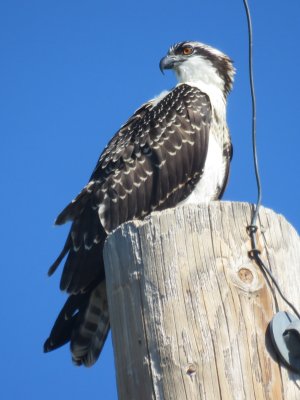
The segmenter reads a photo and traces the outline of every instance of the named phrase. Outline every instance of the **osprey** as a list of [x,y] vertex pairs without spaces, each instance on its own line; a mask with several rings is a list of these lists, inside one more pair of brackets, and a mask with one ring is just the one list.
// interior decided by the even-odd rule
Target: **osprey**
[[57,318],[49,337],[44,344],[44,351],[49,352],[69,342],[74,364],[90,366],[98,359],[110,328],[103,260],[103,245],[108,234],[125,221],[144,218],[154,210],[161,210],[182,204],[212,201],[221,198],[227,182],[232,151],[230,137],[226,121],[226,99],[233,85],[234,69],[231,60],[223,53],[202,43],[185,41],[172,46],[160,63],[160,70],[173,69],[178,80],[177,86],[142,105],[111,139],[101,155],[88,183],[79,194],[58,216],[55,223],[59,225],[72,220],[70,231],[63,249],[49,271],[51,276],[66,255],[60,287],[70,295]]

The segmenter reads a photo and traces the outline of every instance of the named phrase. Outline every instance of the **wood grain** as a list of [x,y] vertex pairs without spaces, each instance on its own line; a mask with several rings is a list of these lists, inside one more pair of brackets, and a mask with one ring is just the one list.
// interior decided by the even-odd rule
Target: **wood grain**
[[[251,248],[249,237],[246,230],[251,218],[251,205],[246,203],[213,202],[194,206],[184,206],[153,214],[144,221],[134,221],[122,225],[108,237],[104,252],[108,295],[117,377],[119,399],[124,400],[172,399],[207,400],[281,399],[294,400],[300,399],[299,376],[279,366],[266,332],[273,315],[279,310],[287,310],[286,306],[254,262],[249,259],[248,252]],[[258,242],[262,252],[262,259],[278,279],[284,293],[299,309],[300,255],[300,242],[298,234],[286,220],[269,209],[261,208],[260,213],[261,230],[258,234]]]

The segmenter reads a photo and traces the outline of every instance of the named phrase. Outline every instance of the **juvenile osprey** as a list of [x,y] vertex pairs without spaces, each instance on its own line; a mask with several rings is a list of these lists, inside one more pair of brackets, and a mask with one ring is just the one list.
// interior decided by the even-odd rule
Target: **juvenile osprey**
[[72,220],[72,225],[63,250],[49,270],[49,275],[53,274],[62,260],[67,255],[60,283],[61,290],[65,290],[69,295],[44,346],[44,352],[51,351],[70,341],[72,357],[75,364],[90,366],[98,359],[109,330],[109,319],[102,252],[105,239],[110,232],[125,221],[144,218],[154,210],[161,210],[186,203],[216,200],[222,196],[227,182],[232,149],[229,133],[226,122],[226,98],[232,87],[234,72],[232,61],[222,52],[198,42],[180,42],[169,49],[168,53],[160,62],[160,70],[173,69],[179,82],[173,90],[166,92],[142,105],[114,136],[103,151],[88,183],[81,192],[61,213],[56,220],[57,226]]

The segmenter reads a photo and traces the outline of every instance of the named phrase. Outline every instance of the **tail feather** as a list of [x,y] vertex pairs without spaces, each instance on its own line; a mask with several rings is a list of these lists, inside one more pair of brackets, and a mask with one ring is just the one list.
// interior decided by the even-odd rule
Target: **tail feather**
[[[61,289],[67,291],[70,295],[57,318],[49,336],[44,345],[44,351],[49,352],[69,342],[71,349],[73,362],[77,365],[92,366],[97,360],[103,347],[110,328],[104,269],[102,252],[106,234],[99,220],[97,204],[103,193],[96,190],[102,182],[91,180],[81,192],[57,217],[55,224],[60,225],[68,221],[72,221],[71,229],[63,249],[48,271],[49,276],[53,274],[65,257],[66,257],[60,284]],[[93,199],[93,192],[99,193]]]
[[87,306],[89,299],[90,292],[76,295],[70,295],[65,304],[59,314],[50,333],[49,338],[45,341],[44,346],[44,352],[49,352],[58,348],[62,346],[71,340],[72,333],[78,324],[78,317],[83,313]]
[[92,366],[97,360],[103,347],[110,328],[106,289],[105,281],[101,281],[97,286],[86,293],[82,293],[74,295],[70,295],[64,306],[58,316],[52,329],[49,337],[44,344],[44,352],[49,352],[58,348],[70,341],[73,362],[78,365]]
[[71,339],[71,349],[73,362],[78,365],[92,366],[97,360],[103,347],[110,328],[108,307],[105,280],[103,281],[94,288],[89,299],[89,301],[84,313],[79,318],[77,328],[73,331]]

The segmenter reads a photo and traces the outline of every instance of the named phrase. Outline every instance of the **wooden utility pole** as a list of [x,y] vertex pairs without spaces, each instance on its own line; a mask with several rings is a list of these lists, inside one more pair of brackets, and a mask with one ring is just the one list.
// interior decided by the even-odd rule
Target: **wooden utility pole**
[[[136,221],[124,224],[110,235],[105,246],[105,263],[109,304],[119,396],[119,400],[200,400],[242,400],[247,399],[300,400],[300,376],[279,365],[267,334],[268,324],[277,310],[288,310],[272,284],[264,276],[257,265],[247,257],[251,246],[246,229],[251,219],[251,205],[246,203],[214,202],[197,206],[186,206],[155,213],[142,222]],[[282,290],[296,307],[300,308],[300,241],[298,235],[291,225],[281,216],[268,209],[261,208],[258,238],[262,259],[278,279]]]

